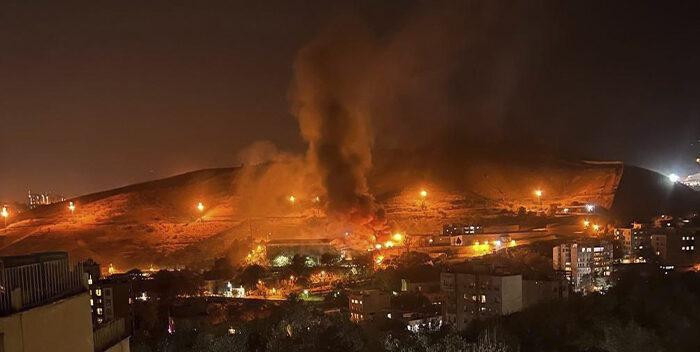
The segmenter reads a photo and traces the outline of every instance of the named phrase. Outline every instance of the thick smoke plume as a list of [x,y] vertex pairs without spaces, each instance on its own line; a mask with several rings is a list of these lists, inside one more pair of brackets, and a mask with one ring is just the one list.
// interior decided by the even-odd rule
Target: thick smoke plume
[[302,135],[308,144],[307,159],[319,174],[328,199],[327,207],[331,215],[348,215],[354,220],[372,221],[377,218],[373,199],[369,193],[366,174],[371,170],[373,137],[370,122],[371,114],[366,80],[367,70],[371,70],[376,54],[376,48],[370,33],[357,30],[347,31],[339,27],[326,33],[307,46],[300,52],[295,66],[294,109],[299,122]]

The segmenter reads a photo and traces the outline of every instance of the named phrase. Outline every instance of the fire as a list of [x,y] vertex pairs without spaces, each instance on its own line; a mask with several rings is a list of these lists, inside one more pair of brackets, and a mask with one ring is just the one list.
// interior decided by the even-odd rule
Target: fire
[[420,195],[422,198],[426,198],[428,195],[428,194],[427,190],[424,189],[420,191]]
[[202,202],[199,202],[196,207],[199,210],[197,211],[203,212],[205,208]]

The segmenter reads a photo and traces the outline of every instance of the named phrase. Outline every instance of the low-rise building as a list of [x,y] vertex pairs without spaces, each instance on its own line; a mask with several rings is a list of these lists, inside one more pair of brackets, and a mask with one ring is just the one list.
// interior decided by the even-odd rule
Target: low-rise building
[[661,264],[665,266],[682,267],[689,267],[697,264],[700,260],[700,250],[697,246],[700,235],[700,228],[692,227],[668,227],[664,228],[657,228],[652,230],[651,241],[651,246],[654,252],[658,257]]
[[351,321],[359,323],[362,322],[372,320],[381,313],[381,312],[390,308],[390,302],[391,298],[390,294],[376,289],[372,289],[370,290],[361,290],[349,293],[348,293],[350,317]]
[[542,302],[548,302],[554,300],[563,299],[569,296],[570,287],[566,279],[562,278],[563,279],[523,279],[523,308],[526,308]]
[[519,311],[523,308],[523,293],[522,276],[518,274],[493,272],[483,273],[470,270],[461,271],[455,269],[451,272],[442,272],[441,277],[441,289],[445,295],[445,301],[443,305],[443,322],[463,331],[472,320],[505,315]]

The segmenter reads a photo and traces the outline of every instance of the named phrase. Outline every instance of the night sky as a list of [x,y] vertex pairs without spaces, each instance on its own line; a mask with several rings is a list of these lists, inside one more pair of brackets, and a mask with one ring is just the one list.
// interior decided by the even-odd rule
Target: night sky
[[[73,196],[203,168],[237,165],[239,150],[258,140],[270,140],[283,150],[304,151],[297,121],[290,111],[289,93],[297,51],[340,18],[351,16],[364,23],[381,39],[405,25],[407,19],[430,10],[434,2],[361,1],[339,4],[331,1],[191,2],[137,2],[3,1],[0,5],[0,200],[24,200],[26,190],[53,191]],[[428,119],[445,130],[468,130],[475,106],[487,100],[498,106],[479,110],[479,119],[497,121],[493,139],[510,144],[536,144],[568,157],[619,160],[666,173],[688,174],[700,171],[695,159],[700,151],[700,2],[694,1],[644,5],[637,2],[534,2],[526,8],[504,9],[504,16],[477,9],[462,18],[476,24],[463,27],[467,49],[456,51],[454,75],[445,85],[451,112],[441,117],[440,110]],[[435,43],[445,48],[453,45],[453,36]],[[506,81],[509,89],[490,89]],[[470,11],[471,7],[457,6],[455,11]],[[493,66],[510,60],[519,63]],[[419,66],[430,70],[430,63]]]

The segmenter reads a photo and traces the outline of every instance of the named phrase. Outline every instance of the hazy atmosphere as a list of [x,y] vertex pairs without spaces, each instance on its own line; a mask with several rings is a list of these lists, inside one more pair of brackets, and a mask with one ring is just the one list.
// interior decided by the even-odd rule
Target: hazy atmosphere
[[[299,95],[299,75],[317,75],[314,84],[341,89],[332,92],[339,105],[361,110],[370,140],[358,142],[357,136],[348,136],[358,148],[411,150],[445,144],[452,148],[494,148],[505,152],[530,150],[576,158],[616,160],[682,176],[699,171],[695,160],[700,136],[700,93],[696,86],[700,76],[696,2],[674,3],[660,9],[635,2],[591,2],[568,4],[547,1],[517,5],[473,2],[362,1],[333,4],[323,1],[244,3],[228,2],[200,4],[56,2],[3,2],[0,15],[0,200],[24,200],[27,190],[50,191],[73,196],[197,169],[239,165],[241,150],[255,141],[268,140],[282,150],[304,153],[310,134],[297,124],[298,102],[314,95]],[[329,59],[324,66],[312,61]]]

